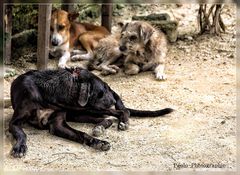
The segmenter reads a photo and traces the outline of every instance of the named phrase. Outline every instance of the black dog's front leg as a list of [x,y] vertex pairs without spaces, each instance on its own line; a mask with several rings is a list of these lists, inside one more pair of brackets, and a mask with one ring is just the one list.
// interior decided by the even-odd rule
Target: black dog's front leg
[[76,122],[85,123],[89,123],[96,124],[92,131],[93,136],[98,136],[102,135],[105,131],[105,129],[109,128],[113,123],[112,119],[108,119],[103,117],[104,116],[100,116],[101,118],[97,117],[99,116],[91,115],[87,115],[81,114],[74,112],[68,113],[70,112],[68,112],[66,117],[67,121]]
[[103,110],[95,109],[85,109],[85,112],[92,114],[105,115],[112,116],[116,116],[114,117],[118,118],[119,122],[118,127],[120,130],[124,130],[128,129],[129,123],[129,119],[130,113],[123,105],[122,107],[122,102],[118,100],[116,106],[116,108],[118,108],[118,110],[116,109],[107,109]]
[[12,133],[13,137],[16,139],[16,143],[13,147],[11,153],[12,156],[18,158],[16,157],[20,158],[23,157],[26,153],[27,149],[26,142],[26,135],[23,130],[21,126],[20,125],[22,124],[23,120],[23,116],[20,115],[16,112],[14,112],[13,116],[9,124],[9,132]]
[[123,103],[121,99],[118,95],[117,93],[116,93],[112,90],[113,95],[116,101],[115,107],[117,111],[118,110],[122,111],[121,115],[118,117],[119,121],[118,128],[121,130],[125,130],[129,128],[129,119],[130,113],[126,108]]
[[66,113],[64,112],[57,112],[52,115],[55,115],[49,123],[50,123],[50,133],[51,133],[57,136],[65,138],[70,140],[75,141],[79,143],[88,145],[89,146],[99,150],[106,151],[110,149],[110,145],[108,142],[97,139],[85,133],[74,129],[69,126],[66,122]]

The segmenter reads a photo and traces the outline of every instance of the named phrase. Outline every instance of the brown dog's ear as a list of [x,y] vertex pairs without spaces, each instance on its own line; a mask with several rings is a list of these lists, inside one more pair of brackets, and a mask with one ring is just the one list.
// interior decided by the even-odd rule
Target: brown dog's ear
[[78,103],[81,107],[87,106],[85,105],[89,102],[88,101],[90,94],[90,83],[81,83],[80,88]]
[[151,28],[145,27],[141,25],[139,27],[139,34],[141,39],[142,37],[144,44],[147,44],[151,37],[153,33],[153,30]]
[[80,14],[76,12],[72,12],[68,14],[68,17],[69,21],[74,21],[79,15]]

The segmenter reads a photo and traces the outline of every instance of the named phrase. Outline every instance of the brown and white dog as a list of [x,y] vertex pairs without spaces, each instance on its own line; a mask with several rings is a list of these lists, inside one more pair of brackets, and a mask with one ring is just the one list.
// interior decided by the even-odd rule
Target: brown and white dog
[[[69,13],[63,10],[55,9],[52,13],[51,19],[50,30],[50,55],[54,57],[60,57],[58,67],[65,68],[68,60],[72,59],[73,60],[87,60],[93,57],[93,50],[97,45],[99,40],[110,34],[108,30],[104,27],[91,24],[87,23],[81,23],[73,21],[80,15],[77,13]],[[70,55],[73,54],[73,56]]]

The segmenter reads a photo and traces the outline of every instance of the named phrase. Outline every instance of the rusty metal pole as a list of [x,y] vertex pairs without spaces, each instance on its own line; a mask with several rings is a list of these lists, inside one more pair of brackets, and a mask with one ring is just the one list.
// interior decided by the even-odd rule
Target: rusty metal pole
[[12,38],[11,40],[12,34],[12,5],[5,5],[5,14],[4,18],[5,26],[5,34],[6,38],[5,45],[5,54],[4,56],[5,60],[5,64],[11,64],[11,52]]
[[102,26],[106,27],[109,31],[110,32],[111,32],[112,20],[112,13],[113,9],[112,8],[112,0],[107,0],[109,1],[105,4],[102,4],[102,9],[101,22]]
[[41,70],[47,68],[48,59],[49,55],[49,46],[50,28],[50,22],[51,14],[52,4],[43,4],[45,5],[40,4],[39,6],[38,15],[38,32],[37,51],[37,68]]
[[73,5],[74,1],[75,0],[62,0],[62,2],[61,9],[62,9],[68,12],[73,12],[74,10],[74,3]]

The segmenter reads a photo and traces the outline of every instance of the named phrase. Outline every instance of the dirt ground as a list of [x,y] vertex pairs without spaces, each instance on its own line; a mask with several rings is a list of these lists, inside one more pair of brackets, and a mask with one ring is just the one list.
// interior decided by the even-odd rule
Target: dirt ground
[[[127,107],[154,110],[168,107],[175,108],[174,112],[164,117],[152,118],[131,118],[129,131],[118,131],[116,123],[110,128],[106,132],[101,138],[111,143],[111,149],[106,152],[100,152],[86,146],[50,135],[47,131],[39,131],[27,125],[23,128],[27,135],[28,152],[26,156],[20,159],[15,159],[9,156],[12,145],[12,138],[7,130],[9,120],[13,112],[11,108],[4,109],[4,122],[6,133],[4,137],[4,170],[20,170],[43,171],[49,170],[60,171],[108,171],[112,170],[129,171],[150,171],[195,170],[221,171],[236,170],[236,52],[236,32],[235,28],[236,18],[236,11],[235,6],[226,5],[224,9],[224,19],[227,26],[227,32],[220,37],[207,35],[197,36],[188,34],[197,32],[196,17],[197,11],[198,5],[191,5],[187,4],[180,7],[169,5],[162,6],[152,5],[145,12],[147,13],[163,9],[172,9],[175,17],[180,19],[179,32],[182,37],[176,42],[169,45],[166,72],[168,77],[166,81],[156,81],[151,72],[141,73],[135,76],[127,76],[122,73],[106,77],[102,77],[122,98]],[[91,134],[92,124],[69,123],[72,127]],[[4,96],[9,98],[9,89],[12,78],[6,78],[4,82]],[[26,69],[11,67],[16,69],[19,74]],[[28,67],[35,66],[29,63]]]

